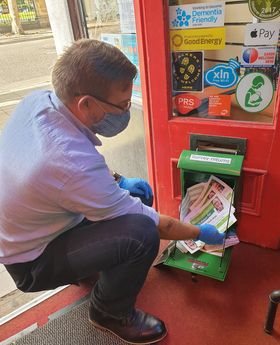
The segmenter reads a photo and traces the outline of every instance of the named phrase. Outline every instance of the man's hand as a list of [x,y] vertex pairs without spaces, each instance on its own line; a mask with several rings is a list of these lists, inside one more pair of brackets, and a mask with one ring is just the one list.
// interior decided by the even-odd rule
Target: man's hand
[[200,232],[196,239],[211,245],[218,244],[222,244],[224,240],[225,236],[225,234],[224,233],[220,233],[215,226],[208,224],[198,225]]
[[151,188],[149,184],[144,179],[138,178],[126,178],[122,176],[119,182],[119,186],[124,189],[128,190],[131,193],[142,195],[145,195],[145,198],[148,199],[152,197],[153,193]]

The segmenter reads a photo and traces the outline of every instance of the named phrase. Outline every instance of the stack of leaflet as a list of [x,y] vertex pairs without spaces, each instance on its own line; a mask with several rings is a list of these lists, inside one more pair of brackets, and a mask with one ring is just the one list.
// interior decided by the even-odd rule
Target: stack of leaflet
[[[224,232],[236,222],[236,219],[234,215],[235,209],[231,203],[233,199],[233,190],[224,182],[212,174],[207,182],[197,184],[187,189],[186,194],[181,204],[180,211],[180,220],[186,223],[190,223],[194,225],[211,224],[215,226],[220,232]],[[206,245],[203,241],[186,240],[177,242],[177,248],[184,253],[189,252],[192,254],[200,250],[214,255],[221,256],[223,255],[223,249],[236,244],[239,243],[238,238],[234,232],[230,231],[226,234],[226,239],[224,244],[220,246],[216,246]]]

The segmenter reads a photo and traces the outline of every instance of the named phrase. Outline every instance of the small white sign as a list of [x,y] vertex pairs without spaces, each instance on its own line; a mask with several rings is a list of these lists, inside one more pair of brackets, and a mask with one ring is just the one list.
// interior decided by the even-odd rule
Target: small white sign
[[227,158],[215,157],[206,156],[191,154],[190,159],[190,160],[201,161],[210,163],[227,164],[231,164],[231,158]]
[[224,16],[225,12],[224,7],[224,2],[220,2],[202,3],[182,5],[169,6],[169,17],[170,29],[186,29],[190,28],[211,27],[220,27],[224,26]]
[[275,45],[279,42],[278,41],[280,26],[280,22],[270,22],[266,23],[263,23],[247,24],[246,27],[244,44],[249,46],[264,45]]
[[260,47],[243,47],[241,61],[241,66],[244,67],[250,66],[251,67],[255,66],[258,67],[263,67],[272,66],[276,63],[275,62],[277,47],[275,46],[262,46]]

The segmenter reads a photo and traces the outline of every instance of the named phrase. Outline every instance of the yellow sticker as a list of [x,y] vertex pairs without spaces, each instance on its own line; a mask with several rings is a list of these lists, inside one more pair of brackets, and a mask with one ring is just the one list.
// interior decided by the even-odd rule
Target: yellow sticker
[[175,51],[202,50],[216,50],[225,48],[225,27],[219,27],[217,28],[206,28],[198,29],[176,30],[170,30],[171,51]]

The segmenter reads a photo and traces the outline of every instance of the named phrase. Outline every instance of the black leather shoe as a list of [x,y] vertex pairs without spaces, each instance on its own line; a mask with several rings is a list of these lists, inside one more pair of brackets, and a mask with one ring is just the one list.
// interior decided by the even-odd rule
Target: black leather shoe
[[98,311],[90,303],[89,310],[89,316],[90,320],[94,325],[96,327],[105,330],[107,330],[114,334],[123,340],[132,344],[150,344],[159,341],[165,337],[167,333],[166,327],[162,321],[149,314],[146,313],[141,310],[134,309],[130,314],[122,318],[109,317]]

